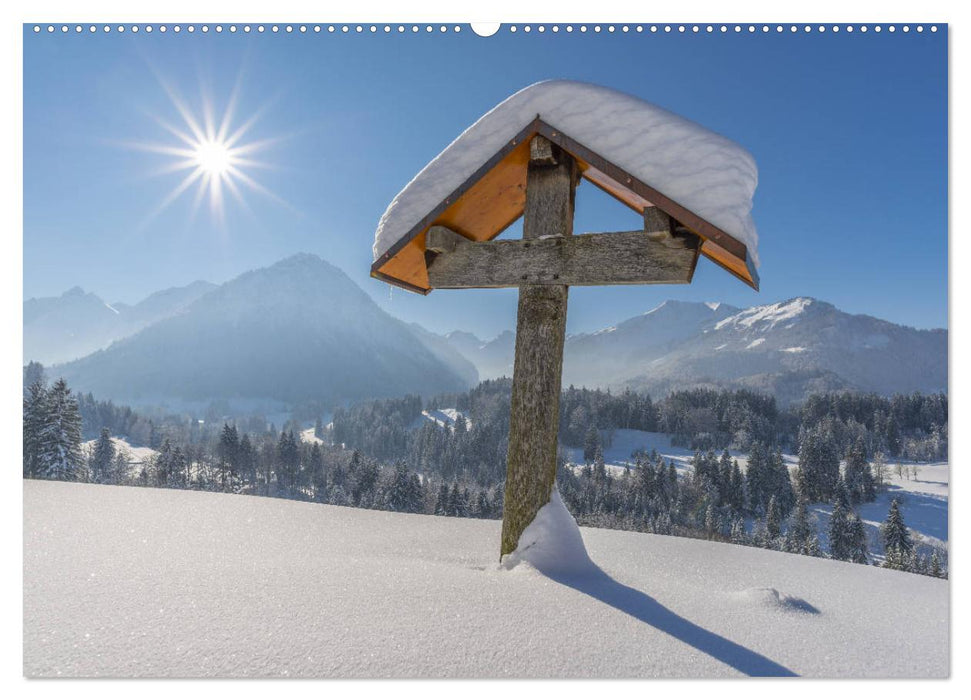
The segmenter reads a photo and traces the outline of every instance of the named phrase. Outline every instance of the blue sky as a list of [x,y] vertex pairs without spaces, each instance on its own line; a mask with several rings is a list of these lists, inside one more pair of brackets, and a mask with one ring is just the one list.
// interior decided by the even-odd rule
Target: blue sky
[[[579,288],[570,291],[569,331],[591,331],[647,310],[668,298],[749,305],[811,294],[845,309],[923,328],[947,326],[947,31],[915,33],[623,34],[471,34],[314,34],[102,34],[35,34],[25,27],[24,86],[24,297],[57,295],[76,284],[110,301],[135,302],[153,291],[202,279],[218,282],[300,251],[316,253],[343,269],[388,311],[437,331],[465,328],[486,337],[515,326],[516,290],[438,291],[422,298],[368,278],[374,228],[387,204],[412,176],[475,119],[511,93],[539,79],[566,78],[600,83],[647,99],[738,141],[754,155],[761,175],[753,212],[760,236],[761,292],[755,293],[704,259],[691,286]],[[185,173],[152,174],[173,161],[170,156],[131,148],[128,143],[178,143],[152,115],[172,123],[181,121],[159,77],[199,116],[203,93],[210,95],[218,116],[239,82],[236,125],[260,113],[242,141],[270,141],[255,157],[271,166],[243,170],[285,202],[241,186],[246,206],[227,198],[221,224],[204,205],[194,213],[192,188],[154,217],[150,217]],[[639,217],[586,183],[578,191],[576,232],[636,229]]]

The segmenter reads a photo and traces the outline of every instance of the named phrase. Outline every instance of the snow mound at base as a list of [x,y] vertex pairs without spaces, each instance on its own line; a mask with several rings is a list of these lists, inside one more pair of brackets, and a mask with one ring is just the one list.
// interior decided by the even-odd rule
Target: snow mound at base
[[730,598],[734,601],[745,606],[771,610],[775,609],[784,611],[811,614],[820,614],[820,610],[803,599],[785,594],[772,587],[756,587],[746,589],[730,594]]
[[564,504],[554,485],[549,503],[541,508],[532,522],[522,533],[516,551],[502,558],[502,568],[511,569],[525,563],[545,574],[553,576],[595,574],[598,570],[588,555],[577,523]]

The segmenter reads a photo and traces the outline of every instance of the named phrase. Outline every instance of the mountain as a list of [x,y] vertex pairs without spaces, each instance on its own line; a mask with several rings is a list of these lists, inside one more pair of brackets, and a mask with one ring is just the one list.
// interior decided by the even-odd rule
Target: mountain
[[[847,314],[831,304],[806,296],[742,310],[725,304],[668,301],[646,313],[595,333],[571,335],[565,343],[564,384],[617,388],[630,387],[660,395],[679,388],[699,386],[745,387],[773,394],[782,404],[800,400],[812,392],[851,389],[884,394],[947,391],[947,333],[944,329],[918,330],[868,316]],[[512,365],[512,345],[482,361],[483,348],[470,349],[466,334],[452,334],[453,345],[477,365],[483,378],[512,373],[498,368]]]
[[469,386],[473,386],[479,383],[479,375],[475,364],[450,344],[447,338],[433,333],[416,323],[410,323],[407,327],[437,359],[458,376]]
[[[197,299],[216,288],[215,284],[204,281],[197,281],[183,287],[176,287],[153,293],[140,302],[122,311],[122,318],[126,320],[132,333],[157,321],[179,312],[191,304]],[[120,309],[120,304],[112,304],[113,308]]]
[[138,404],[168,401],[255,400],[336,402],[416,393],[429,394],[464,390],[476,381],[475,368],[447,349],[430,350],[407,325],[384,312],[345,273],[315,256],[299,254],[266,268],[248,272],[204,294],[175,315],[166,317],[101,351],[54,369],[50,374],[64,377],[73,388],[99,396]]
[[153,294],[137,304],[108,304],[96,295],[75,287],[58,297],[34,298],[26,300],[23,305],[24,362],[37,361],[46,364],[64,362],[79,358],[106,347],[116,340],[126,337],[159,320],[177,313],[216,286],[210,283],[198,281],[186,286],[173,288]]
[[58,297],[34,298],[25,301],[23,305],[24,345],[24,363],[33,360],[48,363],[71,359],[85,355],[109,343],[119,323],[119,311],[111,307],[94,294],[87,293],[79,287],[74,287]]
[[481,379],[492,378],[502,376],[512,376],[515,347],[515,335],[510,331],[504,331],[495,338],[489,341],[483,341],[473,334],[462,331],[454,331],[444,336],[445,340],[455,349],[474,364],[478,370]]

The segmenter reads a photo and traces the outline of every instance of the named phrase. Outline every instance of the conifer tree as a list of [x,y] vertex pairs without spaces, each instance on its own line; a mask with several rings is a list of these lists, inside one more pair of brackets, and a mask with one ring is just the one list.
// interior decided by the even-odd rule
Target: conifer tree
[[295,486],[296,478],[299,467],[299,448],[293,431],[281,431],[277,447],[278,468],[277,479],[279,485],[286,493],[292,493]]
[[590,423],[586,431],[584,439],[584,462],[591,463],[596,459],[597,453],[601,448],[601,441],[599,433],[595,425]]
[[832,496],[839,476],[839,457],[837,452],[835,439],[831,433],[818,426],[804,432],[800,438],[798,475],[799,489],[809,502],[816,502],[826,500]]
[[174,486],[184,488],[188,487],[190,483],[189,465],[188,460],[181,446],[177,444],[171,453],[170,462],[170,481]]
[[710,502],[707,507],[705,513],[705,519],[704,524],[706,533],[709,539],[713,537],[718,528],[718,523],[717,512],[714,503]]
[[40,381],[35,381],[27,387],[23,405],[23,477],[34,478],[41,476],[42,469],[41,462],[42,443],[41,438],[49,418],[48,393]]
[[800,494],[795,507],[786,536],[786,550],[790,552],[812,556],[821,556],[821,551],[815,529],[810,519],[807,499]]
[[768,453],[763,443],[755,442],[751,447],[746,475],[746,490],[748,498],[748,505],[750,512],[756,515],[765,515],[772,492],[769,475]]
[[732,543],[739,544],[744,544],[747,540],[745,529],[744,520],[741,516],[736,515],[732,520],[730,539]]
[[745,481],[737,461],[732,459],[732,465],[728,483],[729,487],[728,491],[729,495],[728,501],[731,508],[737,513],[741,513],[745,508]]
[[94,483],[112,483],[111,472],[115,456],[115,448],[110,436],[110,433],[107,427],[103,427],[93,450],[90,461],[91,478]]
[[38,440],[39,444],[38,463],[39,474],[42,478],[62,480],[73,480],[82,466],[83,457],[81,451],[81,421],[77,402],[63,379],[58,379],[49,391],[45,403],[44,420]]
[[913,544],[899,507],[897,499],[893,499],[887,517],[881,528],[881,532],[886,557],[885,566],[890,568],[909,569],[913,552]]
[[765,527],[766,535],[769,540],[774,540],[780,536],[781,532],[781,519],[775,496],[771,496],[766,509]]
[[458,488],[457,482],[453,482],[447,498],[447,515],[461,517],[464,515],[464,511],[461,494]]
[[434,512],[435,515],[450,515],[449,510],[449,491],[447,485],[443,480],[440,485],[435,505]]
[[873,479],[869,464],[866,458],[866,451],[862,436],[856,440],[846,456],[846,463],[844,471],[844,479],[847,492],[852,503],[857,504],[865,501],[874,496]]
[[767,476],[769,493],[775,496],[780,518],[785,519],[791,512],[796,500],[788,468],[783,459],[781,451],[777,449],[776,451],[768,454]]
[[245,482],[255,486],[257,479],[257,453],[248,434],[243,433],[239,440],[236,463],[236,470],[242,477]]
[[851,525],[848,497],[842,479],[837,484],[832,513],[830,519],[828,533],[831,558],[844,561],[852,558]]
[[850,561],[860,564],[869,564],[869,553],[865,526],[858,513],[855,513],[849,524],[849,535]]
[[727,449],[722,452],[718,462],[716,486],[718,493],[719,505],[728,505],[731,501],[731,495],[730,490],[732,467],[732,460]]

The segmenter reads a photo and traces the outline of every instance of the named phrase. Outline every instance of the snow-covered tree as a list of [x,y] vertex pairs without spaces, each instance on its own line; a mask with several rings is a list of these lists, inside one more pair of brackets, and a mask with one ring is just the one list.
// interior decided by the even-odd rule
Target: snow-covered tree
[[833,494],[840,472],[836,440],[830,431],[818,426],[803,432],[800,438],[798,481],[800,490],[808,501],[813,502],[828,500]]
[[48,393],[40,381],[35,381],[27,387],[23,403],[23,477],[33,478],[41,476],[41,436],[49,420]]
[[449,507],[449,491],[447,485],[443,480],[440,485],[434,509],[434,515],[449,515],[448,509]]
[[584,440],[584,449],[583,453],[585,462],[592,463],[596,458],[597,452],[602,449],[601,439],[598,431],[595,425],[591,424],[586,430]]
[[887,518],[881,527],[881,532],[885,553],[885,567],[909,570],[913,563],[913,554],[914,550],[913,543],[899,508],[898,500],[893,498]]
[[830,519],[828,531],[830,554],[834,559],[846,561],[852,559],[851,524],[849,505],[849,500],[846,489],[842,480],[837,483],[832,513]]
[[83,465],[83,458],[81,450],[81,420],[77,403],[63,379],[58,379],[47,393],[42,427],[38,440],[38,476],[42,478],[62,480],[73,480]]
[[812,556],[821,556],[821,551],[816,530],[811,521],[806,498],[800,493],[786,535],[785,549],[790,552]]
[[875,497],[874,478],[869,463],[866,458],[866,449],[862,438],[858,438],[847,454],[843,477],[846,489],[851,502],[855,504],[871,500]]
[[781,519],[777,502],[775,496],[771,496],[766,509],[765,526],[766,534],[769,540],[774,540],[780,536],[781,532]]
[[869,564],[869,551],[865,526],[858,513],[854,513],[853,517],[849,523],[849,543],[850,561],[860,564]]
[[709,539],[715,535],[719,527],[719,520],[717,510],[714,503],[709,503],[706,509],[705,516],[704,526]]
[[237,471],[239,458],[239,434],[236,426],[226,423],[223,427],[218,447],[220,479],[222,488],[226,490],[228,485]]
[[116,451],[108,428],[104,427],[101,431],[100,435],[94,446],[89,463],[91,478],[94,483],[110,483],[114,481],[112,470]]

